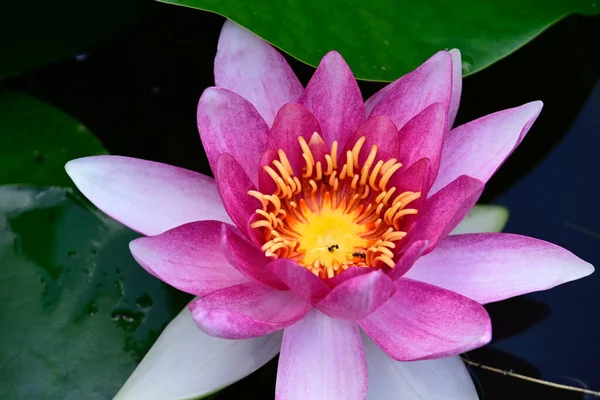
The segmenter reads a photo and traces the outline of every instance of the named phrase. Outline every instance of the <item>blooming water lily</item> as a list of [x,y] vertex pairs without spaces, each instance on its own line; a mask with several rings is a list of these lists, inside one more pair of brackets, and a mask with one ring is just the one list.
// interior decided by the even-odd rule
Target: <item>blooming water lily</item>
[[200,135],[215,179],[173,166],[118,156],[89,157],[68,162],[66,169],[81,192],[104,212],[146,236],[130,244],[132,255],[150,273],[178,289],[198,296],[168,327],[116,397],[136,399],[183,399],[209,394],[251,373],[280,352],[275,395],[277,399],[468,399],[477,397],[472,381],[458,354],[484,345],[491,340],[491,322],[482,304],[544,289],[589,275],[594,267],[554,244],[513,234],[489,233],[449,235],[475,204],[489,178],[520,143],[542,109],[539,101],[491,114],[453,129],[461,91],[461,62],[458,50],[440,51],[414,71],[392,83],[364,102],[353,73],[336,51],[326,54],[305,89],[280,53],[265,42],[232,22],[226,22],[220,37],[215,64],[215,86],[205,90],[199,102],[197,119]]

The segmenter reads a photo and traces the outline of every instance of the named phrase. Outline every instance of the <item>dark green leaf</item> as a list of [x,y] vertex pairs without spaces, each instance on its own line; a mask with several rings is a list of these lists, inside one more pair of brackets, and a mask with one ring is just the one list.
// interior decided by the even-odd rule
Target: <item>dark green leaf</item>
[[139,21],[143,10],[144,0],[115,0],[93,1],[65,0],[52,1],[44,0],[31,0],[27,1],[0,1],[0,15],[2,19],[0,26],[0,79],[70,56],[74,57],[77,52],[85,51],[87,47]]
[[164,2],[211,11],[223,15],[249,29],[279,48],[306,63],[315,66],[328,50],[337,50],[344,56],[357,77],[362,79],[390,81],[413,69],[438,50],[459,48],[463,55],[463,72],[467,74],[480,70],[522,46],[550,25],[569,13],[593,14],[600,11],[600,3],[595,0],[507,0],[496,1],[464,0],[451,1],[441,0],[422,1],[406,0],[302,0],[258,0],[250,1],[228,0],[159,0]]
[[32,399],[91,400],[111,398],[119,389],[169,320],[179,312],[189,298],[185,295],[169,288],[139,267],[129,253],[128,242],[138,235],[94,210],[63,189],[36,189],[28,187],[2,186],[0,190],[0,338],[0,399]]
[[61,111],[25,95],[8,91],[0,91],[0,184],[23,183],[37,185],[50,185],[73,186],[72,182],[64,171],[64,166],[67,161],[79,157],[106,153],[102,145],[87,128]]

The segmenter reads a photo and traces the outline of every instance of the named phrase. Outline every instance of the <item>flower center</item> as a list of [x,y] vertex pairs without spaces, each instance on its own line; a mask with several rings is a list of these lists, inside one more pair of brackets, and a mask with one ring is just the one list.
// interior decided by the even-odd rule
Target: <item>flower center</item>
[[407,191],[396,193],[397,187],[388,185],[393,175],[403,166],[394,158],[387,160],[377,159],[378,147],[374,144],[361,164],[359,155],[366,138],[362,136],[338,163],[338,143],[334,141],[329,152],[322,151],[325,145],[319,134],[314,133],[308,144],[302,136],[297,139],[305,165],[296,175],[285,153],[280,149],[271,164],[263,167],[277,188],[271,193],[266,194],[249,190],[249,194],[261,201],[262,208],[256,210],[256,219],[250,226],[255,229],[260,229],[264,237],[262,249],[269,258],[292,258],[323,279],[331,278],[352,266],[379,268],[385,266],[393,268],[397,243],[407,235],[403,222],[405,216],[418,213],[417,209],[406,207],[420,197],[420,192]]

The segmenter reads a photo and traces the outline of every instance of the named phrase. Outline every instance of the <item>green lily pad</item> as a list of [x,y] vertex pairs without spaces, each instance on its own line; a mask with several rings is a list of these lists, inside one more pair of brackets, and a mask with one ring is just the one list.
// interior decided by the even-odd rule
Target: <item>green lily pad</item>
[[143,270],[132,258],[127,243],[138,235],[87,205],[67,189],[0,186],[0,338],[0,368],[1,374],[0,399],[28,399],[95,400],[112,398],[125,381],[164,327],[189,300],[189,296],[170,288]]
[[41,0],[30,0],[28,1],[4,1],[0,3],[0,14],[3,18],[0,27],[0,79],[12,76],[68,56],[75,56],[77,52],[85,51],[88,47],[140,21],[146,2],[142,0],[114,0],[92,1],[68,0],[53,1]]
[[74,186],[64,170],[65,163],[74,158],[107,153],[102,145],[86,127],[61,111],[26,95],[9,91],[0,91],[0,184],[18,184]]
[[516,50],[561,18],[571,13],[594,14],[600,12],[600,4],[595,0],[507,0],[497,1],[463,0],[450,1],[440,0],[421,1],[407,0],[302,0],[258,0],[250,1],[228,0],[158,0],[163,2],[211,11],[224,16],[240,24],[294,57],[313,66],[317,65],[321,57],[329,50],[337,50],[343,55],[359,79],[390,81],[415,68],[438,50],[457,48],[463,53],[463,73],[468,74],[478,71]]

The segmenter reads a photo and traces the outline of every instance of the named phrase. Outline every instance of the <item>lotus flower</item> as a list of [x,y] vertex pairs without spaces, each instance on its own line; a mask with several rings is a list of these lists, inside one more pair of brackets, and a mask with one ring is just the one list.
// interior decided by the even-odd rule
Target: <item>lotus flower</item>
[[510,234],[488,233],[449,235],[478,200],[486,182],[524,137],[543,107],[539,101],[491,114],[451,130],[461,94],[461,64],[459,51],[440,51],[414,71],[398,79],[364,102],[353,74],[341,56],[333,51],[325,55],[305,89],[280,53],[259,38],[231,22],[226,22],[220,37],[215,64],[215,86],[205,90],[199,102],[197,119],[200,136],[215,179],[173,166],[118,156],[89,157],[69,162],[65,168],[82,193],[104,212],[146,236],[131,242],[132,256],[151,274],[178,289],[199,296],[167,328],[119,394],[118,398],[161,399],[189,398],[211,393],[254,371],[280,352],[275,398],[283,400],[320,399],[477,398],[466,368],[456,354],[487,344],[491,337],[491,324],[483,304],[534,291],[542,290],[591,274],[593,267],[560,247],[537,239]]

